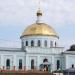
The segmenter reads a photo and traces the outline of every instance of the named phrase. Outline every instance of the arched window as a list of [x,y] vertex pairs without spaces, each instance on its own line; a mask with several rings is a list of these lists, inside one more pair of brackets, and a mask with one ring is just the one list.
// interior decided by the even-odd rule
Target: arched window
[[53,41],[50,41],[50,47],[53,47]]
[[34,69],[34,60],[32,58],[31,63],[31,69]]
[[47,40],[45,40],[44,45],[46,48],[47,46]]
[[60,60],[57,60],[57,71],[60,67]]
[[28,46],[28,41],[26,41],[26,46]]
[[34,41],[32,39],[31,44],[31,46],[34,46]]
[[22,69],[22,59],[19,59],[19,69]]
[[6,62],[6,69],[10,69],[10,59],[7,59]]
[[24,50],[24,42],[22,40],[22,50]]
[[72,64],[72,68],[74,68],[74,64]]
[[40,48],[41,44],[40,40],[38,40],[38,41],[38,45]]
[[55,46],[56,48],[57,44],[55,41]]

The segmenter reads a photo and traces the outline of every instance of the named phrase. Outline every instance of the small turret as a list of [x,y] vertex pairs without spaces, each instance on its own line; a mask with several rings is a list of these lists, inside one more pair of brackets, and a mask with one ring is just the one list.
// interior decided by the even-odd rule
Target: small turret
[[37,19],[36,23],[43,23],[42,20],[42,14],[43,16],[42,11],[41,9],[38,9],[37,14]]

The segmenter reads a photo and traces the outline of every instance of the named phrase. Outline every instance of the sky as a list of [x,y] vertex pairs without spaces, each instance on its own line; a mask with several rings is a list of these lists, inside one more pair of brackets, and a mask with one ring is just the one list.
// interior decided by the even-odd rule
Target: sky
[[[36,22],[37,16],[36,18],[36,13],[39,7],[39,3],[38,5],[39,0],[4,0],[0,0],[0,47],[19,47],[21,46],[21,42],[20,37],[24,29],[28,26]],[[73,44],[75,44],[75,0],[40,0],[41,1],[40,3],[40,7],[43,11],[43,21],[54,28],[58,34],[60,38],[60,42],[61,46],[63,46],[67,48],[68,48]]]

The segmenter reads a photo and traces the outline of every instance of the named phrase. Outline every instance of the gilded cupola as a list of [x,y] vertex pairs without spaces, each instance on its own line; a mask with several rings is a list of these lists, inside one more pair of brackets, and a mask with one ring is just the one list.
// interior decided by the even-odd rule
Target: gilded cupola
[[41,18],[43,14],[42,12],[43,11],[39,9],[39,11],[38,9],[36,16],[37,14],[37,19],[35,23],[27,27],[22,34],[21,37],[28,36],[40,36],[38,35],[43,36],[50,36],[57,37],[58,39],[58,34],[56,32],[51,26],[47,24],[42,22]]

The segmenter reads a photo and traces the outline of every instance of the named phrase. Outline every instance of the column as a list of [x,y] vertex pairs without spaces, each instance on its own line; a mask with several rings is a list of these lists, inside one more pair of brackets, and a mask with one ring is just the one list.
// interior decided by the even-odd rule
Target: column
[[[26,70],[29,70],[30,66],[29,62],[29,58],[27,54],[26,57]],[[31,62],[30,61],[30,63],[31,63]]]
[[54,57],[55,56],[52,56],[51,61],[51,70],[54,71],[55,69]]
[[41,69],[40,68],[40,56],[38,54],[37,61],[37,70]]
[[[3,69],[3,65],[5,67],[4,63],[4,59],[2,54],[1,56],[1,69]],[[5,63],[6,63],[6,62],[5,61]]]
[[17,66],[16,59],[16,55],[13,55],[13,70],[17,70]]
[[65,59],[66,65],[66,69],[69,67],[68,62],[69,64],[68,60],[68,56],[67,55]]

